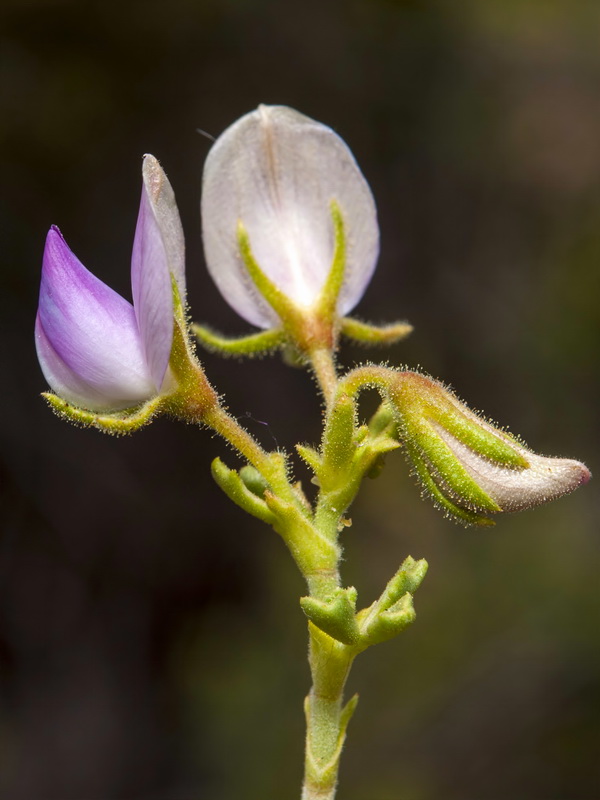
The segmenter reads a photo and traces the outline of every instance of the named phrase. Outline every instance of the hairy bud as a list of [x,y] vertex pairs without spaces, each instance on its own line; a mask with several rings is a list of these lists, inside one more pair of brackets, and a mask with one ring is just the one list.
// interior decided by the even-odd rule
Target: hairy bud
[[570,492],[590,479],[591,473],[585,465],[576,460],[546,457],[534,453],[515,437],[495,427],[472,411],[439,382],[416,373],[406,372],[400,374],[390,390],[390,398],[397,413],[401,438],[418,477],[435,502],[454,518],[468,524],[492,525],[491,515],[522,510],[550,501]]

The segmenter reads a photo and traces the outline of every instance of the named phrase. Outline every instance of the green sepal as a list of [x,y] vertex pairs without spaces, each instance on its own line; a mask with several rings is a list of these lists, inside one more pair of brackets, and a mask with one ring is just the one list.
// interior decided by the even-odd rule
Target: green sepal
[[394,637],[414,621],[416,614],[414,609],[412,596],[423,580],[428,568],[427,562],[423,559],[416,561],[410,556],[405,559],[400,568],[389,582],[379,599],[368,608],[360,611],[356,616],[360,632],[360,646],[364,648],[376,643],[382,642]]
[[170,273],[172,291],[173,305],[175,321],[183,328],[187,328],[187,319],[185,298],[182,298],[179,290],[179,286],[173,272]]
[[278,288],[264,272],[256,260],[252,251],[248,233],[241,219],[238,223],[237,237],[240,254],[250,277],[260,293],[282,320],[292,320],[298,316],[298,310],[294,303]]
[[139,407],[109,414],[102,414],[75,407],[53,393],[47,392],[41,395],[48,403],[53,411],[60,417],[82,427],[91,427],[112,435],[125,435],[136,431],[148,424],[159,411],[165,399],[159,396],[148,401]]
[[[528,468],[529,464],[525,457],[509,442],[505,441],[501,436],[509,436],[500,432],[496,434],[489,431],[483,424],[477,425],[467,416],[446,410],[441,411],[431,410],[428,416],[472,450],[493,462],[503,466],[520,469]],[[519,444],[515,439],[515,444]]]
[[[501,510],[497,503],[480,487],[463,466],[447,444],[440,437],[428,421],[422,417],[414,419],[406,416],[403,428],[406,436],[406,444],[414,457],[414,449],[418,449],[423,456],[422,460],[435,466],[435,470],[448,494],[447,499],[451,502],[458,497],[468,511],[496,513]],[[439,487],[445,495],[443,488]]]
[[317,302],[317,308],[326,318],[331,319],[335,316],[339,294],[343,284],[346,262],[346,238],[343,217],[337,201],[331,200],[330,207],[334,230],[334,251],[331,266],[326,280]]
[[341,322],[341,331],[342,335],[362,345],[383,346],[395,343],[404,339],[413,331],[413,326],[405,322],[401,322],[380,326],[373,325],[348,317],[344,317]]
[[434,480],[426,463],[421,457],[417,448],[408,448],[417,476],[426,493],[429,494],[434,503],[445,512],[447,516],[465,525],[476,525],[482,527],[493,527],[496,523],[484,514],[462,508],[445,496]]
[[224,337],[208,328],[198,324],[193,324],[192,329],[200,344],[207,350],[227,357],[244,356],[259,356],[273,351],[282,346],[285,340],[284,332],[280,328],[276,328],[237,338]]
[[265,501],[261,499],[250,489],[237,471],[230,469],[217,457],[213,461],[211,465],[211,471],[214,479],[227,496],[242,509],[270,525],[275,524],[275,516],[268,507]]
[[325,601],[308,596],[300,598],[300,604],[304,612],[310,621],[321,630],[333,638],[345,644],[351,645],[356,643],[360,636],[355,617],[357,592],[353,586],[345,589],[338,589],[334,596]]
[[284,364],[294,369],[304,369],[307,365],[307,360],[306,355],[303,354],[293,342],[286,340],[281,349],[281,357]]

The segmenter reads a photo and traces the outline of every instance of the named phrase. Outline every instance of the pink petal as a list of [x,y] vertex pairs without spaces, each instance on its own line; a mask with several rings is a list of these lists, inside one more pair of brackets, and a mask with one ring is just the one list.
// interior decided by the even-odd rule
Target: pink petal
[[157,390],[145,362],[133,306],[86,269],[71,251],[57,228],[52,226],[48,234],[44,253],[36,335],[36,343],[41,366],[51,388],[62,397],[92,410],[107,410],[133,406],[151,397]]
[[134,306],[146,361],[156,386],[161,387],[164,379],[171,351],[174,317],[171,278],[171,272],[177,283],[184,302],[185,298],[184,254],[183,235],[172,189],[158,162],[153,156],[146,155],[143,164],[143,188],[132,254],[131,275]]

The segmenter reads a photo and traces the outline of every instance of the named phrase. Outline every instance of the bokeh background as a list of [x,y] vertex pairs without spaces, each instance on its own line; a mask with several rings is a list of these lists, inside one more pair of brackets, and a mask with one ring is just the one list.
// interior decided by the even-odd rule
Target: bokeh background
[[[593,0],[303,0],[183,0],[132,2],[4,0],[0,10],[1,447],[0,520],[0,797],[10,800],[281,800],[298,796],[303,750],[302,698],[308,686],[300,579],[277,536],[227,503],[210,479],[209,462],[217,453],[233,465],[236,457],[208,433],[161,420],[131,438],[117,440],[63,424],[38,397],[46,386],[36,361],[32,335],[44,238],[50,223],[58,223],[84,264],[127,295],[130,251],[139,200],[141,154],[159,156],[174,185],[187,235],[190,296],[194,318],[231,334],[248,331],[217,293],[204,269],[198,210],[202,164],[211,142],[196,129],[215,134],[260,102],[289,104],[335,128],[349,143],[374,191],[380,214],[382,250],[378,271],[357,312],[373,322],[409,318],[415,335],[382,355],[392,363],[418,365],[448,382],[472,405],[519,433],[539,452],[576,456],[598,471],[600,312],[600,5]],[[380,479],[367,483],[346,532],[345,577],[369,604],[407,553],[428,559],[431,571],[416,598],[418,622],[401,637],[360,657],[348,687],[362,695],[343,759],[340,799],[359,800],[599,800],[600,705],[599,500],[595,483],[554,505],[501,520],[494,530],[462,530],[421,499],[401,455],[393,456]],[[269,447],[318,440],[321,409],[310,378],[273,358],[251,363],[206,357],[206,369],[247,427]],[[345,366],[378,353],[343,348]]]

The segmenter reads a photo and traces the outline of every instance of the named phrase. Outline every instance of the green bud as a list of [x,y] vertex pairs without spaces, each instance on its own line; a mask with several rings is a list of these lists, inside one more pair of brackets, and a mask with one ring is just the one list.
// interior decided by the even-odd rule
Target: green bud
[[549,501],[572,491],[591,477],[589,470],[580,462],[569,459],[544,457],[534,453],[513,436],[495,427],[472,411],[439,382],[417,373],[405,372],[398,374],[389,391],[390,400],[397,413],[400,438],[421,482],[436,504],[442,507],[448,515],[466,524],[493,525],[490,515],[521,510]]
[[239,474],[247,489],[259,498],[263,498],[265,492],[268,488],[268,483],[256,468],[250,465],[246,465],[240,469]]

